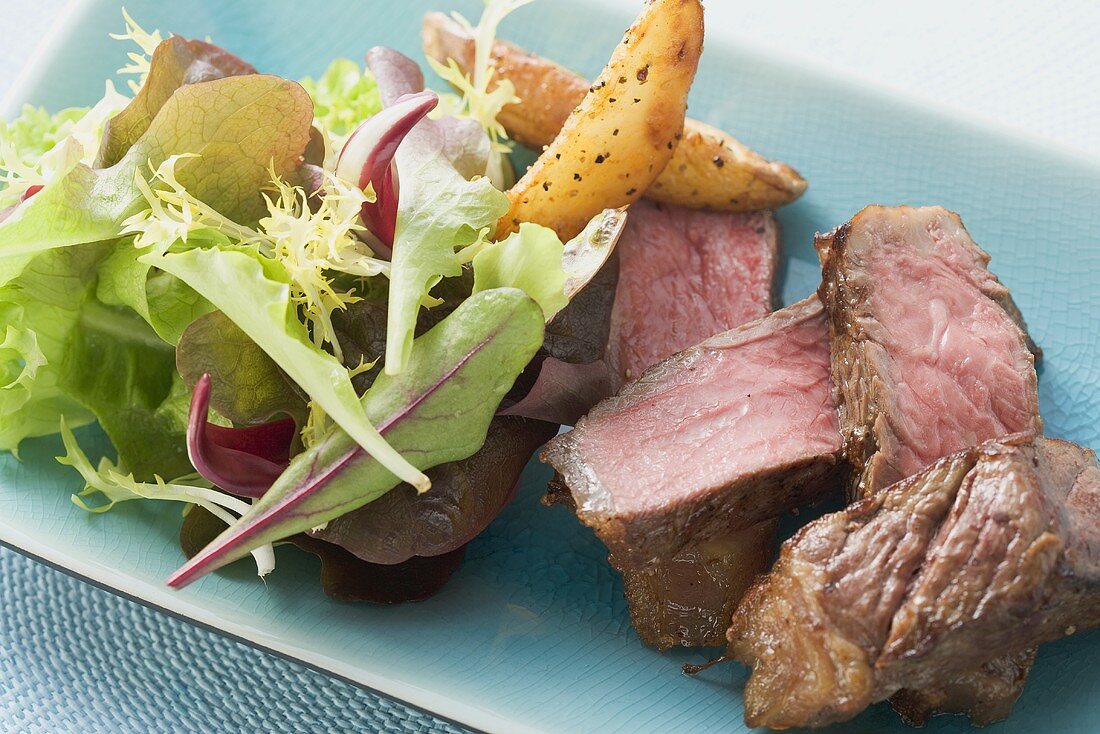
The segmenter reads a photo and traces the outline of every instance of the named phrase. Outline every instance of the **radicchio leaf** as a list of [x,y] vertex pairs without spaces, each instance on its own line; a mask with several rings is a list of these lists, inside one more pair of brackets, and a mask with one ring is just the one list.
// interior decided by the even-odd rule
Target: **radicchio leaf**
[[187,432],[187,447],[191,463],[202,476],[222,489],[235,495],[257,498],[262,496],[282,473],[289,463],[290,446],[296,434],[296,425],[290,418],[266,424],[241,428],[227,428],[207,422],[211,389],[211,377],[205,373],[196,384],[192,395]]
[[[490,153],[490,141],[479,123],[471,119],[462,119],[446,116],[419,125],[415,136],[419,141],[410,144],[426,144],[438,147],[465,179],[486,175]],[[424,76],[418,64],[396,50],[385,47],[374,47],[367,52],[367,63],[376,80],[383,104],[387,106],[393,105],[404,95],[425,90]]]
[[485,529],[511,499],[524,468],[537,448],[557,434],[557,425],[523,418],[498,416],[491,422],[484,446],[467,459],[439,466],[426,472],[432,481],[432,490],[420,495],[409,485],[400,486],[373,502],[329,522],[324,529],[310,533],[314,537],[340,546],[365,561],[388,564],[401,563],[415,556],[433,556],[460,548]]
[[381,242],[382,249],[377,254],[387,257],[391,256],[398,213],[399,181],[394,158],[400,145],[410,133],[438,103],[438,97],[432,92],[423,91],[402,96],[389,106],[359,125],[348,138],[340,154],[336,169],[338,176],[365,189],[370,185],[375,193],[375,201],[363,203],[362,218],[369,231]]

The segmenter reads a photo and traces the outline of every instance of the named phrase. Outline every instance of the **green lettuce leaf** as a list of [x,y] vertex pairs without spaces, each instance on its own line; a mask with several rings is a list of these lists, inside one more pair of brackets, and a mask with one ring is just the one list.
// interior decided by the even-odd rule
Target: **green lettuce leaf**
[[305,425],[307,406],[290,379],[262,349],[222,312],[215,311],[199,317],[185,331],[177,346],[176,355],[177,370],[188,385],[194,386],[204,374],[211,374],[212,384],[210,405],[217,413],[235,423],[245,425],[264,422],[281,413],[291,416],[301,425]]
[[105,124],[128,103],[129,99],[118,93],[111,82],[106,82],[103,97],[90,109],[74,108],[52,115],[39,108],[25,107],[21,116],[10,124],[0,122],[0,221],[6,218],[33,188],[37,190],[66,174],[77,164],[90,165],[95,160]]
[[148,129],[152,121],[174,92],[184,85],[210,81],[232,76],[256,73],[256,69],[237,57],[210,43],[173,36],[157,45],[153,54],[147,78],[130,104],[106,124],[95,168],[110,167],[119,162],[130,148]]
[[514,287],[522,290],[538,303],[547,322],[570,302],[564,291],[567,277],[562,264],[565,247],[553,230],[534,223],[523,223],[518,230],[503,240],[489,245],[480,251],[472,261],[475,293],[501,287]]
[[389,375],[399,374],[408,365],[419,309],[432,288],[443,278],[461,275],[462,261],[457,251],[474,243],[507,212],[508,198],[485,177],[470,181],[466,180],[442,152],[442,142],[429,130],[418,129],[412,132],[397,153],[396,159],[401,182],[401,193],[391,268],[385,371]]
[[312,102],[298,84],[266,75],[247,75],[184,86],[177,90],[155,116],[148,129],[114,167],[94,170],[81,164],[18,207],[0,226],[0,257],[21,256],[53,248],[117,238],[122,220],[148,206],[135,183],[136,174],[146,175],[170,155],[191,154],[176,165],[176,177],[193,195],[236,222],[255,222],[267,212],[261,192],[275,174],[288,178],[296,172],[309,139],[312,119]]
[[71,333],[77,328],[81,306],[90,288],[94,264],[99,252],[57,252],[41,255],[29,263],[22,274],[0,289],[0,321],[3,325],[5,337],[0,350],[0,362],[3,366],[3,384],[0,388],[0,450],[16,451],[23,438],[56,433],[62,416],[72,425],[86,424],[94,419],[92,413],[67,395],[61,387],[61,370]]
[[69,135],[73,125],[82,118],[91,108],[79,107],[68,108],[52,114],[43,108],[25,104],[22,108],[19,116],[11,121],[0,120],[0,139],[11,145],[24,165],[33,165],[36,159],[50,150]]
[[103,305],[90,294],[81,310],[77,327],[72,333],[61,367],[61,387],[67,394],[92,411],[118,452],[119,464],[140,481],[151,480],[155,475],[174,477],[193,472],[186,450],[186,412],[179,409],[189,402],[189,394],[182,390],[174,369],[174,351],[132,310]]
[[6,335],[0,351],[6,375],[0,390],[0,449],[15,449],[24,437],[57,433],[62,418],[71,426],[98,419],[116,447],[121,465],[142,479],[159,472],[170,476],[190,472],[184,443],[185,415],[174,403],[181,399],[173,392],[174,356],[172,347],[159,338],[138,315],[131,310],[104,305],[96,299],[97,265],[112,245],[105,244],[92,247],[57,249],[35,257],[20,276],[0,289],[0,319]]
[[381,111],[382,103],[378,88],[373,75],[354,61],[344,58],[336,58],[316,81],[309,77],[303,78],[300,82],[314,101],[316,118],[329,133],[338,137],[345,137],[362,122]]
[[385,442],[364,413],[347,370],[335,357],[313,345],[292,301],[288,275],[279,263],[246,250],[195,249],[178,253],[148,253],[141,260],[179,278],[216,306],[261,348],[334,421],[362,447],[403,480],[426,489],[427,478]]
[[[390,444],[401,449],[420,470],[469,457],[480,448],[501,399],[541,345],[544,326],[541,310],[526,294],[516,289],[497,289],[473,295],[433,329],[415,340],[408,369],[395,377],[380,375],[361,401],[368,417],[380,427]],[[297,457],[271,489],[238,521],[168,580],[170,585],[181,586],[270,542],[309,530],[380,497],[399,483],[399,478],[359,448],[343,431],[334,430]]]
[[473,259],[474,292],[500,287],[515,287],[525,291],[540,305],[548,323],[581,292],[605,265],[613,252],[626,221],[626,210],[609,209],[594,217],[579,235],[563,245],[552,230],[533,223],[522,223],[518,232],[513,232],[505,239],[482,248]]
[[[99,300],[106,305],[129,307],[142,317],[166,343],[176,344],[187,327],[198,317],[213,310],[213,306],[189,286],[173,276],[155,269],[140,260],[143,253],[127,239],[99,265],[99,280],[96,293]],[[201,237],[193,237],[190,241],[193,245]]]

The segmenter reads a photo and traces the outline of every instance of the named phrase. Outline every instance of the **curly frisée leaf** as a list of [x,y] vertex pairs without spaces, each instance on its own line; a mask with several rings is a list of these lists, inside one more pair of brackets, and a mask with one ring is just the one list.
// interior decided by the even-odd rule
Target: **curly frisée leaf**
[[129,63],[116,71],[120,74],[136,75],[138,79],[129,81],[129,87],[135,94],[139,92],[151,70],[151,57],[155,55],[155,50],[164,40],[158,28],[150,32],[144,30],[123,7],[121,11],[125,24],[125,31],[120,34],[109,34],[112,39],[122,41],[131,41],[139,47],[140,53],[133,51],[128,52],[127,56]]
[[514,84],[505,78],[495,82],[491,52],[499,25],[509,13],[533,1],[529,0],[484,0],[485,8],[476,28],[461,14],[455,13],[451,16],[475,38],[475,51],[472,77],[463,72],[454,59],[449,59],[445,65],[428,55],[427,60],[432,69],[460,93],[457,103],[449,106],[448,112],[455,117],[473,119],[485,130],[490,139],[491,151],[487,174],[497,187],[504,189],[511,183],[505,157],[512,149],[507,143],[508,135],[497,119],[503,107],[521,102],[516,95]]
[[[543,323],[541,309],[518,289],[496,289],[471,296],[444,320],[415,341],[409,368],[398,376],[380,375],[362,399],[362,407],[392,445],[399,448],[421,470],[466,458],[480,449],[498,404],[542,343]],[[383,495],[399,483],[399,478],[362,450],[342,430],[334,430],[293,459],[290,466],[249,512],[169,579],[169,585],[180,587],[241,557],[255,548],[320,526]]]
[[53,248],[111,239],[119,235],[122,222],[148,206],[139,186],[140,172],[150,167],[155,168],[172,155],[182,157],[174,172],[189,193],[233,221],[255,222],[267,211],[261,191],[270,181],[272,170],[281,177],[291,177],[297,170],[309,139],[312,119],[312,103],[300,85],[273,76],[247,75],[184,86],[177,90],[157,114],[147,130],[114,167],[94,170],[81,163],[23,203],[0,225],[0,256],[25,255]]
[[179,253],[150,253],[142,257],[144,261],[179,278],[215,305],[262,349],[330,418],[353,438],[355,443],[401,479],[423,490],[430,486],[428,479],[384,440],[363,411],[347,370],[336,358],[313,345],[303,324],[298,320],[287,274],[276,261],[241,250],[196,249]]
[[[79,445],[69,426],[62,420],[60,430],[66,454],[57,458],[58,463],[75,468],[85,482],[84,490],[71,496],[73,503],[91,513],[100,514],[108,511],[120,503],[138,499],[173,501],[199,506],[229,524],[251,508],[247,502],[215,489],[195,483],[202,480],[183,478],[169,483],[158,477],[152,482],[138,482],[129,474],[122,473],[109,459],[102,458],[98,467],[94,467]],[[265,576],[274,569],[275,563],[273,548],[269,544],[255,549],[252,554],[256,560],[259,576]],[[93,505],[87,501],[97,496],[104,501]]]
[[311,206],[310,198],[302,187],[292,186],[272,171],[269,187],[275,195],[263,194],[269,212],[254,229],[236,223],[193,196],[178,179],[175,170],[179,162],[189,156],[170,156],[153,173],[151,183],[139,178],[137,183],[149,207],[123,222],[123,233],[135,235],[135,244],[140,248],[156,247],[179,241],[185,244],[195,236],[205,240],[221,238],[223,246],[232,243],[254,245],[266,256],[278,261],[286,270],[292,284],[292,297],[311,324],[314,344],[330,343],[339,359],[343,353],[332,325],[331,313],[344,309],[359,298],[353,292],[339,288],[334,283],[333,272],[359,277],[370,277],[388,271],[389,264],[371,256],[369,248],[355,234],[364,229],[359,223],[361,207],[371,199],[364,191],[327,172],[323,172],[319,202]]

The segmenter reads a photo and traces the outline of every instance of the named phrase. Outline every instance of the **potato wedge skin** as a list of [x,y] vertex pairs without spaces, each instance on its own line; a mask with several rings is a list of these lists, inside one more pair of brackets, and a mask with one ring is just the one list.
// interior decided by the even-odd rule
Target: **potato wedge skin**
[[646,197],[662,202],[693,208],[723,211],[751,211],[776,208],[788,204],[800,197],[807,188],[807,182],[792,168],[784,163],[770,161],[719,129],[698,121],[688,120],[675,154],[663,173],[646,193]]
[[[806,181],[790,166],[763,158],[729,135],[707,124],[688,118],[685,122],[683,136],[669,164],[645,194],[646,198],[687,207],[723,211],[746,211],[775,208],[793,202],[806,190]],[[551,61],[505,41],[496,41],[491,53],[498,78],[509,79],[513,84],[522,103],[505,107],[498,118],[511,137],[527,147],[538,150],[552,141],[574,108],[583,101],[590,87],[583,77]],[[442,62],[452,57],[464,71],[469,71],[473,63],[474,40],[460,25],[442,13],[429,13],[424,19],[422,35],[426,53]]]
[[625,207],[639,198],[666,166],[682,134],[687,98],[697,68],[703,41],[703,10],[699,0],[655,0],[647,5],[616,48],[611,59],[580,105],[570,114],[556,138],[508,193],[512,206],[497,228],[498,237],[516,229],[521,222],[535,222],[555,230],[564,241],[578,234],[592,217],[605,209]]

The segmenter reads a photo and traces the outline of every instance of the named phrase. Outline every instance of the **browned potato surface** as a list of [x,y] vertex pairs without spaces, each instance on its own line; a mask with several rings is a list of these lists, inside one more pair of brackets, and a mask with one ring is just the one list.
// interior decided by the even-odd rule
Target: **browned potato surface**
[[[650,199],[695,208],[732,211],[776,208],[797,199],[806,189],[806,181],[787,164],[769,161],[720,130],[689,118],[685,123],[683,136],[669,164],[645,194]],[[551,61],[505,41],[498,41],[491,51],[498,77],[512,81],[521,103],[504,107],[498,119],[513,139],[536,150],[552,142],[570,114],[585,98],[590,86],[581,76]],[[451,57],[467,73],[473,62],[474,38],[460,25],[443,13],[430,13],[425,18],[422,31],[426,54],[444,63]]]
[[498,226],[498,237],[516,228],[522,222],[535,222],[555,230],[564,242],[577,235],[592,218],[604,210],[625,207],[640,197],[666,166],[682,134],[688,93],[696,71],[703,41],[703,10],[699,0],[655,0],[647,4],[614,52],[608,64],[579,105],[569,115],[556,137],[508,194],[512,205]]

